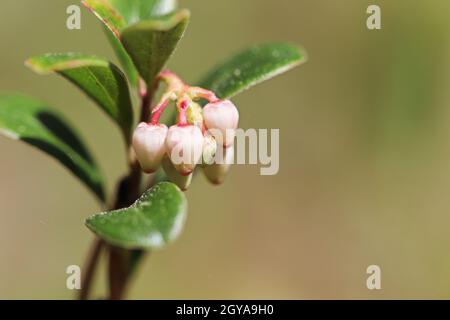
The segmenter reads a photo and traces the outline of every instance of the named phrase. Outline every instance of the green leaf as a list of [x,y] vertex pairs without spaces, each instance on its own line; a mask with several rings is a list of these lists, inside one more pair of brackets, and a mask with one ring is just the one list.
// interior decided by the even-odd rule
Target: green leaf
[[82,2],[105,26],[107,37],[126,73],[132,86],[137,86],[137,72],[128,54],[125,50],[120,40],[120,33],[124,28],[140,21],[150,19],[154,17],[168,14],[176,10],[177,4],[177,0],[83,0]]
[[176,10],[177,6],[177,0],[82,0],[81,3],[94,13],[102,22],[106,24],[111,31],[119,37],[120,31],[125,27],[141,21],[168,14]]
[[129,82],[132,87],[137,87],[138,79],[138,73],[135,67],[133,62],[123,46],[119,39],[116,38],[112,32],[111,33],[105,25],[104,30],[107,37],[110,43],[128,78]]
[[81,0],[82,4],[86,7],[99,19],[100,19],[117,38],[120,38],[120,32],[127,24],[125,19],[108,0]]
[[140,249],[159,248],[163,247],[177,238],[181,232],[183,228],[187,213],[187,201],[184,195],[177,186],[172,183],[166,182],[161,182],[147,191],[130,207],[118,210],[96,214],[90,217],[86,221],[86,226],[101,238],[110,243],[117,246],[132,249]]
[[109,2],[113,8],[115,8],[124,18],[127,24],[130,25],[138,22],[143,20],[147,20],[157,16],[165,15],[170,13],[177,9],[177,0],[109,0]]
[[61,116],[49,110],[46,104],[32,98],[18,94],[4,94],[0,96],[0,134],[14,139],[21,140],[45,152],[54,157],[58,160],[65,166],[87,186],[93,191],[100,200],[105,200],[102,178],[96,164],[84,145],[75,132],[69,127]]
[[115,65],[105,60],[90,56],[72,53],[65,54],[50,54],[34,57],[26,61],[26,65],[39,74],[47,74],[55,72],[63,76],[73,83],[83,91],[103,109],[120,127],[127,141],[128,141],[133,120],[133,114],[131,100],[128,85],[124,75]]
[[134,63],[139,73],[149,88],[153,85],[155,78],[162,69],[176,48],[184,33],[189,21],[190,14],[188,10],[182,10],[169,15],[157,17],[152,20],[143,21],[126,28],[121,32],[121,41]]
[[217,96],[223,99],[229,98],[255,85],[285,72],[297,66],[306,61],[306,54],[303,49],[295,45],[284,43],[273,43],[269,44],[257,45],[239,53],[217,67],[206,76],[199,84],[199,86],[209,89],[215,92]]

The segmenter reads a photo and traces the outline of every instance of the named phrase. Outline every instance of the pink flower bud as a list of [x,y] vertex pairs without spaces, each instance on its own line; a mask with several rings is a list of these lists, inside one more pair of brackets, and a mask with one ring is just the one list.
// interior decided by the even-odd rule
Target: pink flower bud
[[155,125],[142,122],[136,128],[133,135],[132,145],[138,160],[143,171],[147,173],[152,173],[156,171],[160,165],[163,157],[166,151],[165,142],[168,130],[167,126],[163,124],[157,124]]
[[208,129],[217,129],[217,131],[213,134],[217,141],[222,141],[225,147],[232,145],[234,141],[235,134],[235,130],[237,129],[239,118],[239,114],[237,109],[233,103],[227,99],[223,101],[219,101],[207,104],[203,110],[205,124]]
[[188,175],[192,172],[202,156],[203,140],[203,136],[201,131],[198,127],[191,125],[174,125],[170,127],[167,135],[166,144],[168,155],[174,166],[181,175]]

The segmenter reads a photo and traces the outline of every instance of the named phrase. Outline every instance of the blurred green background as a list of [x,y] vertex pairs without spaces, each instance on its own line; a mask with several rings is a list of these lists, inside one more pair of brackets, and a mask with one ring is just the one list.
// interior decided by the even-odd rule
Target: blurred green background
[[[181,6],[192,9],[192,20],[187,33],[169,66],[189,82],[194,82],[215,64],[249,44],[284,39],[303,45],[309,53],[308,63],[282,76],[237,96],[233,101],[240,107],[242,128],[280,128],[280,173],[275,176],[260,176],[258,166],[235,166],[223,187],[211,187],[201,175],[187,193],[190,209],[186,228],[180,239],[164,251],[154,252],[145,262],[130,289],[129,298],[193,299],[202,298],[302,299],[307,298],[450,298],[450,196],[450,108],[450,2],[439,0],[342,1],[326,0],[229,0],[225,1],[181,0]],[[75,293],[66,288],[66,266],[74,264],[81,265],[93,236],[82,224],[87,216],[100,210],[91,194],[57,162],[27,145],[0,137],[0,298],[72,298]],[[121,138],[114,124],[90,101],[68,82],[56,76],[39,77],[25,68],[23,62],[27,57],[47,52],[78,51],[116,59],[94,16],[82,8],[82,30],[70,31],[65,28],[67,5],[79,3],[74,0],[1,0],[0,8],[0,91],[22,91],[43,99],[70,118],[80,131],[102,167],[112,194],[115,182],[126,170]],[[369,31],[366,27],[366,9],[369,4],[379,4],[382,10],[382,31]],[[372,264],[380,265],[382,272],[382,290],[369,291],[366,287],[366,267]],[[100,295],[105,289],[105,273],[100,273],[95,292]]]

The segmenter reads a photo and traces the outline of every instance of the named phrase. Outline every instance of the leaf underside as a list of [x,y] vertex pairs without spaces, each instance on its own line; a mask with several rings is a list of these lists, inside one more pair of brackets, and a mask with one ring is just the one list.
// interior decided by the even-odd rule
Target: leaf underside
[[7,137],[23,141],[37,148],[54,157],[67,168],[85,184],[101,201],[105,200],[103,184],[103,180],[96,164],[81,140],[62,117],[49,109],[46,104],[32,98],[23,95],[15,94],[4,94],[0,96],[0,133]]
[[187,213],[187,202],[185,196],[177,186],[169,182],[161,182],[147,191],[130,207],[118,210],[96,214],[90,217],[86,221],[86,226],[98,236],[109,243],[121,247],[132,249],[146,249],[161,248],[175,240],[179,235],[183,228]]

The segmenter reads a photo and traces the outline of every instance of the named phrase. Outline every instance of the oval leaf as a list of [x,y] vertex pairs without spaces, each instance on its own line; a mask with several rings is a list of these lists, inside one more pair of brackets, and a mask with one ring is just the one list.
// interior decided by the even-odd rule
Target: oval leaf
[[118,124],[128,141],[133,120],[133,116],[131,100],[128,85],[124,75],[115,65],[105,60],[96,57],[72,53],[64,54],[48,54],[31,58],[26,61],[26,65],[39,74],[47,74],[55,72],[63,76],[73,83],[88,95],[93,100]]
[[66,123],[62,117],[49,110],[46,104],[26,96],[15,94],[0,95],[0,133],[11,138],[21,140],[45,152],[54,157],[58,160],[65,166],[87,186],[93,191],[100,200],[105,200],[102,178],[96,164],[84,145],[73,130]]
[[96,17],[100,19],[105,26],[107,37],[113,48],[128,77],[130,82],[133,86],[137,86],[137,71],[131,59],[120,41],[120,33],[125,27],[143,20],[149,19],[153,17],[168,14],[174,11],[177,6],[177,0],[83,0],[82,2]]
[[176,10],[178,4],[176,0],[81,0],[82,4],[95,14],[118,38],[121,30],[130,25],[159,16],[166,15]]
[[104,31],[122,67],[128,78],[130,84],[134,89],[137,85],[138,81],[138,73],[135,67],[133,62],[123,46],[119,39],[114,36],[112,32],[111,33],[105,25]]
[[141,76],[149,88],[153,86],[154,80],[175,50],[184,33],[189,21],[190,14],[188,10],[181,10],[177,12],[169,15],[157,17],[152,20],[142,21],[123,30],[121,34],[121,41]]
[[86,7],[103,23],[106,35],[112,47],[124,69],[132,86],[137,86],[137,72],[130,58],[123,47],[119,39],[120,37],[120,31],[127,26],[126,20],[112,4],[107,0],[82,0],[82,4]]
[[128,25],[130,25],[141,21],[150,19],[154,17],[168,14],[176,10],[177,6],[177,0],[108,0],[111,5],[125,20]]
[[160,248],[175,240],[179,235],[183,228],[187,213],[187,201],[184,195],[179,188],[172,183],[166,182],[161,182],[147,191],[131,206],[127,208],[109,212],[100,213],[89,217],[86,221],[86,226],[101,238],[106,241],[116,246],[133,249],[141,249]]
[[217,67],[206,76],[199,84],[199,86],[209,89],[215,92],[217,96],[223,99],[229,98],[259,83],[285,72],[306,61],[306,53],[298,46],[286,43],[272,43],[270,44],[256,45],[236,55]]
[[101,20],[116,37],[119,38],[120,32],[123,28],[127,26],[125,19],[108,0],[81,0],[82,4],[90,10],[97,18]]

